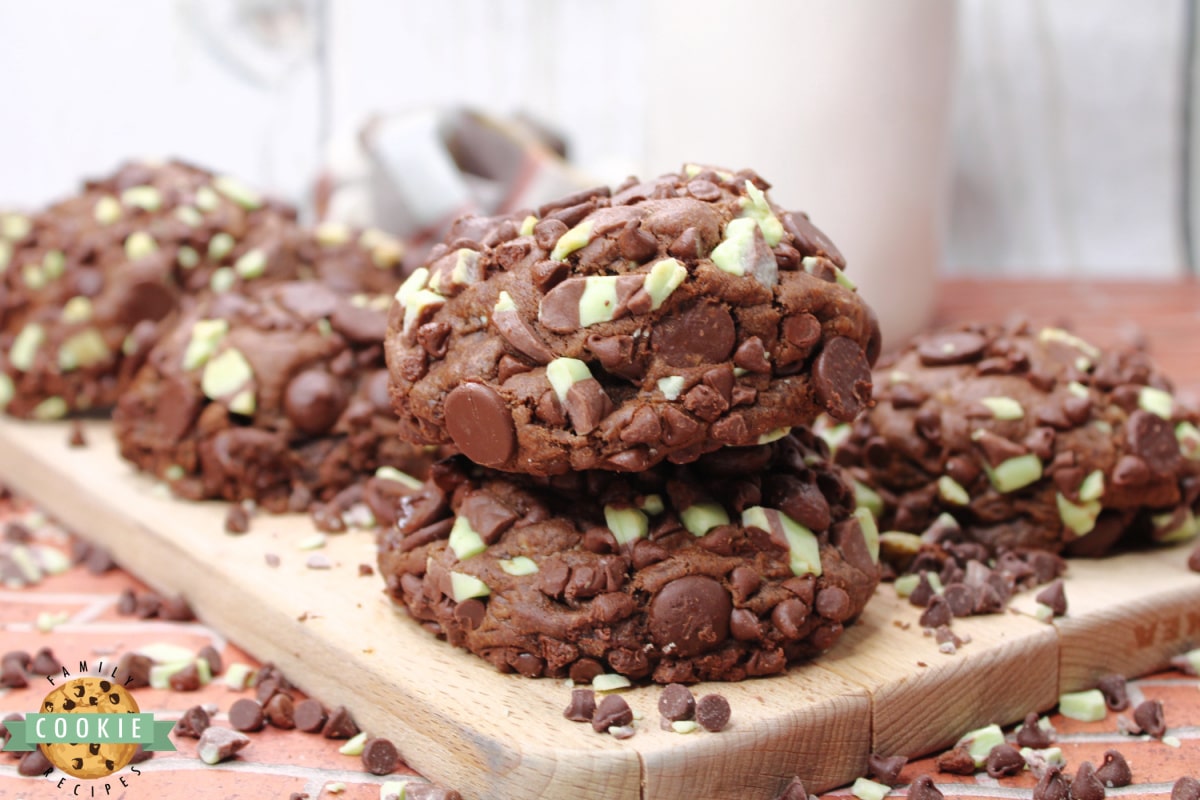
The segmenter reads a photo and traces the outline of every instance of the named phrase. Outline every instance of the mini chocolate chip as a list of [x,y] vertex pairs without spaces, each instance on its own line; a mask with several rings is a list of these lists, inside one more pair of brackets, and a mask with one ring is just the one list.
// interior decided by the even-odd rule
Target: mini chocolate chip
[[923,775],[916,778],[910,786],[907,792],[907,796],[908,800],[944,800],[944,795],[937,787],[930,776]]
[[696,721],[706,730],[713,732],[718,732],[724,729],[730,720],[731,710],[728,700],[722,695],[714,693],[702,696],[696,701],[695,716]]
[[664,687],[658,701],[658,710],[663,717],[670,721],[688,720],[692,718],[696,709],[696,703],[692,693],[687,687],[680,684],[670,684]]
[[590,722],[595,714],[596,708],[595,696],[593,691],[589,689],[573,689],[570,701],[563,714],[566,719],[576,722]]
[[1106,786],[1116,788],[1127,786],[1132,782],[1133,776],[1127,761],[1119,751],[1110,748],[1104,755],[1104,762],[1096,771],[1096,776],[1099,781]]
[[389,740],[385,738],[371,738],[365,742],[361,756],[364,767],[368,773],[381,776],[393,773],[399,765],[400,761],[399,753],[395,745]]
[[322,736],[329,739],[349,739],[358,733],[359,729],[347,710],[344,706],[338,705],[329,712],[328,718],[322,729]]
[[908,759],[904,756],[898,755],[889,757],[885,757],[875,753],[871,753],[868,758],[868,773],[875,780],[888,786],[896,786],[899,781],[900,774]]
[[265,725],[265,719],[262,706],[258,701],[248,698],[241,698],[234,702],[230,708],[228,714],[230,724],[236,731],[260,731]]
[[1014,747],[1008,744],[1000,744],[993,747],[986,758],[986,770],[989,776],[993,778],[1010,777],[1019,773],[1025,768],[1025,762],[1019,751]]
[[1096,775],[1094,766],[1088,761],[1084,761],[1078,768],[1075,776],[1070,785],[1070,797],[1074,800],[1103,800],[1106,794],[1104,787]]
[[295,727],[305,732],[314,733],[321,731],[327,719],[326,711],[319,701],[310,698],[301,701],[294,707],[294,719]]
[[1113,674],[1102,677],[1098,682],[1097,687],[1104,696],[1107,707],[1114,711],[1120,711],[1128,708],[1130,702],[1128,698],[1126,680],[1123,675]]
[[851,421],[866,407],[870,404],[872,387],[870,370],[862,349],[851,339],[839,336],[828,341],[817,357],[813,370],[814,390],[818,401],[836,420]]
[[1062,773],[1061,768],[1057,765],[1049,765],[1038,780],[1033,792],[1033,800],[1068,800],[1072,796],[1070,783]]
[[446,395],[444,409],[447,429],[455,444],[461,452],[473,461],[484,466],[496,467],[502,465],[511,458],[516,448],[516,432],[512,416],[505,402],[494,389],[479,383],[467,383],[458,386]]
[[1134,721],[1143,732],[1155,738],[1162,738],[1166,730],[1163,707],[1161,701],[1155,700],[1145,700],[1134,709]]
[[173,729],[176,734],[192,738],[199,738],[210,725],[210,719],[208,714],[202,706],[196,705],[186,710]]
[[591,722],[593,729],[598,733],[606,732],[610,727],[630,725],[633,721],[633,712],[624,698],[618,695],[611,694],[604,697],[596,707]]

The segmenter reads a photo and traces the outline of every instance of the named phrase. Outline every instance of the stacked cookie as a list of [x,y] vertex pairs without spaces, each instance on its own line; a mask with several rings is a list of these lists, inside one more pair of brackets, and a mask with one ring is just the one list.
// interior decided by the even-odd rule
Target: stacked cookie
[[161,333],[161,328],[190,297],[209,292],[237,291],[260,282],[315,277],[347,291],[391,292],[402,276],[400,244],[381,234],[368,234],[365,242],[348,244],[350,232],[336,228],[310,232],[295,223],[295,210],[263,197],[240,182],[178,161],[156,164],[130,163],[105,179],[87,183],[81,192],[35,215],[5,214],[0,229],[0,407],[13,416],[53,419],[73,412],[109,408]]
[[664,682],[737,679],[782,671],[788,662],[827,649],[860,612],[878,580],[876,533],[870,513],[856,509],[852,484],[828,459],[826,444],[801,428],[822,411],[849,421],[870,403],[870,365],[879,353],[879,325],[844,273],[842,255],[803,215],[782,211],[766,197],[767,183],[751,171],[735,173],[689,166],[682,173],[574,195],[521,216],[463,220],[399,290],[389,316],[386,352],[401,437],[417,445],[451,445],[463,455],[438,466],[422,490],[402,491],[396,527],[381,534],[379,563],[392,596],[432,630],[507,671],[587,680],[604,670]]
[[[1145,353],[1134,349],[1101,349],[1064,329],[1018,325],[972,325],[925,335],[881,363],[875,374],[877,405],[854,423],[831,427],[824,433],[837,448],[836,460],[877,491],[881,528],[923,535],[928,546],[963,540],[981,544],[993,555],[1005,549],[1032,548],[1076,555],[1102,555],[1123,536],[1173,542],[1197,535],[1200,509],[1200,434],[1195,413],[1173,398],[1171,381],[1157,371]],[[902,563],[912,556],[918,541],[896,551]]]

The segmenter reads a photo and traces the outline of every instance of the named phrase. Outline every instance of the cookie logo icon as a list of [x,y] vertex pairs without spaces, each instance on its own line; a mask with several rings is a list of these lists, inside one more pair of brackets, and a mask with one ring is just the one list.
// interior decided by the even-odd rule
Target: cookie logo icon
[[138,744],[132,741],[120,742],[112,739],[121,737],[117,729],[131,727],[135,717],[104,719],[100,717],[85,719],[72,719],[72,715],[138,715],[139,707],[132,695],[121,685],[100,677],[81,677],[72,680],[50,692],[43,701],[40,712],[49,715],[64,715],[55,719],[54,738],[78,736],[82,741],[41,742],[38,746],[53,765],[67,774],[83,779],[93,779],[106,777],[124,768],[133,758]]

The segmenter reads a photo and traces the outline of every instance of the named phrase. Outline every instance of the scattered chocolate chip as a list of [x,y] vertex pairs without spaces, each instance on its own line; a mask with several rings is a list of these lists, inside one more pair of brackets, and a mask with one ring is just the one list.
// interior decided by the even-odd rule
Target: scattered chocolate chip
[[327,715],[324,707],[319,701],[310,698],[300,701],[294,708],[294,723],[296,728],[302,731],[312,733],[320,732],[326,723]]
[[935,628],[951,624],[953,616],[950,607],[943,596],[934,594],[930,599],[925,611],[920,616],[919,623],[922,627]]
[[54,767],[42,752],[40,748],[36,748],[27,752],[22,755],[18,764],[17,771],[19,775],[28,777],[39,776],[46,774],[54,769]]
[[1124,676],[1113,674],[1102,677],[1098,682],[1097,687],[1104,696],[1105,702],[1109,709],[1115,711],[1125,710],[1129,705],[1126,682]]
[[576,722],[590,722],[595,714],[596,708],[595,696],[593,691],[589,689],[573,689],[570,701],[563,713],[566,719]]
[[81,421],[77,419],[71,421],[68,439],[68,446],[72,448],[82,448],[87,446],[87,441],[86,434]]
[[944,800],[944,795],[941,791],[934,783],[931,776],[923,775],[916,778],[909,787],[907,791],[907,795],[908,800]]
[[836,419],[842,421],[852,421],[865,408],[870,405],[872,388],[871,373],[864,353],[857,343],[848,338],[837,336],[827,342],[816,359],[813,369],[813,384],[818,402]]
[[365,769],[369,773],[380,776],[390,774],[396,770],[400,762],[400,757],[397,749],[391,741],[385,738],[370,738],[364,745],[361,757]]
[[1103,800],[1106,794],[1105,788],[1096,775],[1095,769],[1091,762],[1085,761],[1080,764],[1070,785],[1070,797],[1074,800]]
[[907,762],[907,757],[898,755],[889,757],[885,757],[875,753],[871,753],[868,758],[868,772],[871,777],[878,782],[893,787],[897,785],[901,771]]
[[917,352],[923,364],[927,366],[943,366],[966,363],[978,360],[987,345],[987,340],[980,334],[965,331],[946,333],[928,337],[918,345]]
[[965,746],[961,745],[939,755],[934,762],[939,772],[963,775],[972,775],[976,772],[975,760]]
[[1129,785],[1133,778],[1132,773],[1127,761],[1119,751],[1111,749],[1105,752],[1103,764],[1096,771],[1096,778],[1107,787],[1123,787]]
[[1014,747],[1006,743],[994,746],[989,753],[986,762],[986,770],[988,775],[993,778],[1009,777],[1017,774],[1025,768],[1025,762],[1019,751]]
[[1051,746],[1053,741],[1048,732],[1039,725],[1039,715],[1035,712],[1030,712],[1025,718],[1023,725],[1017,733],[1017,741],[1020,746],[1033,749],[1044,749]]
[[201,681],[198,669],[194,661],[189,663],[181,669],[173,673],[169,678],[169,684],[171,689],[177,691],[186,692],[195,691],[199,689],[201,685]]
[[131,588],[127,588],[119,595],[116,607],[117,613],[124,616],[129,616],[135,614],[137,607],[137,596]]
[[29,669],[31,673],[39,675],[47,675],[61,671],[62,666],[49,647],[42,647],[35,654]]
[[1035,597],[1036,602],[1040,603],[1050,608],[1056,618],[1065,615],[1068,607],[1063,579],[1056,579],[1038,593]]
[[210,716],[201,705],[195,705],[185,711],[173,729],[176,734],[192,738],[199,738],[210,725]]
[[1157,700],[1146,700],[1137,706],[1134,711],[1134,721],[1143,732],[1155,738],[1161,738],[1165,734],[1166,728],[1162,703]]
[[205,660],[209,666],[211,675],[219,675],[223,670],[223,664],[222,659],[218,651],[211,645],[206,645],[198,652],[197,657]]
[[1071,800],[1071,787],[1069,782],[1062,772],[1060,767],[1056,765],[1049,765],[1038,780],[1033,792],[1033,800]]
[[115,568],[116,564],[107,550],[103,548],[93,544],[88,551],[85,563],[87,570],[94,575],[101,575]]
[[226,513],[224,524],[225,531],[229,533],[240,534],[248,532],[250,528],[250,515],[241,503],[235,503],[230,505]]
[[161,600],[159,596],[152,592],[147,592],[137,597],[134,613],[139,619],[149,619],[157,616],[161,604]]
[[180,595],[174,595],[162,599],[158,611],[158,616],[163,619],[171,621],[190,621],[195,620],[195,615],[187,601]]
[[630,725],[633,721],[633,713],[625,699],[618,695],[607,695],[597,705],[591,721],[593,729],[599,733],[606,732],[610,727]]
[[680,684],[671,684],[664,687],[658,701],[658,709],[660,713],[666,720],[673,721],[687,720],[692,718],[696,709],[696,704],[693,694],[687,687]]
[[1190,554],[1187,562],[1189,569],[1195,572],[1200,572],[1200,545],[1198,545]]
[[365,563],[360,563],[357,568],[359,577],[366,577],[374,575],[375,571],[372,565]]
[[730,704],[726,698],[722,695],[714,693],[702,696],[696,701],[695,719],[702,727],[711,732],[719,732],[728,724],[731,714]]
[[261,730],[265,724],[265,719],[262,706],[258,701],[248,698],[241,698],[234,702],[230,708],[228,714],[230,724],[235,730],[253,732]]
[[1200,800],[1200,781],[1192,777],[1187,776],[1179,778],[1172,787],[1171,800]]
[[149,658],[140,654],[131,652],[123,654],[118,661],[118,674],[124,677],[123,684],[127,689],[145,688],[149,686],[149,676],[153,663]]
[[273,727],[281,729],[291,729],[295,727],[294,714],[294,703],[290,695],[280,692],[271,697],[264,707],[263,711],[268,721]]
[[201,735],[197,748],[197,756],[206,763],[212,765],[230,758],[250,744],[251,740],[242,733],[223,727],[210,726]]
[[330,711],[327,719],[322,729],[322,737],[330,739],[348,739],[359,733],[359,728],[344,706],[338,705]]

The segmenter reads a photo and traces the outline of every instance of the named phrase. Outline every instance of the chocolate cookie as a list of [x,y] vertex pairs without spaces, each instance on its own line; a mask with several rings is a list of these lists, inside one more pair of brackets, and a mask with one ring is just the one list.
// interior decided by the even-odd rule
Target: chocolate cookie
[[544,478],[506,474],[473,465],[461,456],[435,465],[429,483],[401,500],[398,525],[381,533],[378,563],[391,595],[431,631],[481,656],[499,669],[531,676],[565,676],[584,681],[608,671],[664,683],[730,680],[782,672],[789,663],[827,650],[859,615],[878,582],[878,538],[870,513],[856,509],[849,479],[828,463],[825,443],[803,428],[768,445],[721,449],[683,467],[667,463],[637,474],[596,471]]
[[544,206],[525,218],[464,219],[401,288],[389,319],[387,356],[402,435],[414,443],[451,443],[476,463],[505,471],[547,475],[594,468],[636,473],[666,459],[683,464],[719,447],[753,445],[814,418],[822,409],[842,420],[852,419],[870,403],[870,370],[879,348],[878,322],[842,271],[843,257],[803,214],[781,211],[763,194],[768,184],[751,171],[732,173],[690,167],[680,174],[581,193]]
[[257,282],[316,277],[347,291],[392,292],[400,282],[402,249],[394,240],[375,232],[358,237],[345,229],[306,230],[295,223],[295,210],[267,199],[233,179],[176,161],[163,164],[128,164],[104,180],[88,182],[81,193],[33,216],[9,215],[0,221],[5,237],[0,245],[0,409],[21,417],[56,418],[70,412],[112,406],[121,383],[132,376],[149,346],[160,336],[159,324],[173,315],[187,296],[209,291],[228,291]]
[[423,450],[399,441],[389,401],[381,346],[390,294],[348,298],[316,282],[289,282],[255,287],[247,294],[212,294],[190,310],[150,353],[146,363],[120,399],[113,417],[121,454],[140,469],[163,478],[177,495],[187,498],[252,499],[272,511],[303,510],[312,502],[327,500],[365,474],[385,465],[421,475],[430,459]]
[[923,336],[881,364],[875,375],[877,405],[854,424],[834,427],[825,432],[837,446],[836,460],[881,496],[880,528],[921,533],[942,513],[953,515],[965,538],[986,545],[991,552],[1024,547],[1098,556],[1128,530],[1143,530],[1159,541],[1194,536],[1200,491],[1200,435],[1193,416],[1172,395],[1172,386],[1141,351],[1114,349],[1104,351],[1063,329],[1048,327],[973,325]]

